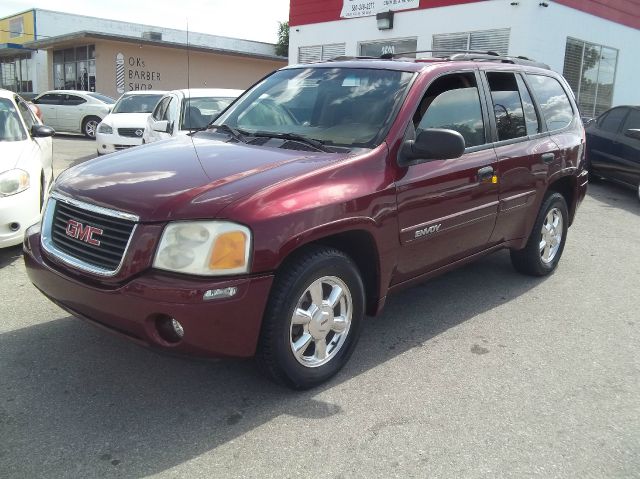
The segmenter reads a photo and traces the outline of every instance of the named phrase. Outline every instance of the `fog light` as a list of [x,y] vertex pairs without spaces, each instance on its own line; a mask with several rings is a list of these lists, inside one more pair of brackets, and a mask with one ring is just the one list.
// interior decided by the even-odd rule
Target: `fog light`
[[184,328],[178,320],[167,315],[158,315],[155,320],[157,332],[162,339],[168,343],[179,343],[184,336]]

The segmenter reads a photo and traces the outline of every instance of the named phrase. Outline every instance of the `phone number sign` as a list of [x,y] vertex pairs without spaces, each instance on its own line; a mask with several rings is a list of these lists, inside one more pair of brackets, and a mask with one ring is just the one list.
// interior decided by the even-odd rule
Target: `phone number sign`
[[415,8],[419,8],[419,0],[344,0],[340,18],[350,18],[376,15],[376,13],[392,10],[396,11]]

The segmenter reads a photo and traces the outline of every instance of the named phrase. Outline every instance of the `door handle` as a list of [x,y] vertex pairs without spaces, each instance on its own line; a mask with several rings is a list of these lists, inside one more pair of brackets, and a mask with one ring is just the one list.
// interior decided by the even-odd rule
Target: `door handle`
[[541,157],[542,161],[547,164],[552,163],[555,159],[555,154],[553,153],[545,153],[541,155]]
[[489,166],[488,167],[484,167],[479,169],[477,173],[478,173],[478,178],[479,182],[480,182],[493,179],[492,178],[494,173],[494,171],[493,167]]

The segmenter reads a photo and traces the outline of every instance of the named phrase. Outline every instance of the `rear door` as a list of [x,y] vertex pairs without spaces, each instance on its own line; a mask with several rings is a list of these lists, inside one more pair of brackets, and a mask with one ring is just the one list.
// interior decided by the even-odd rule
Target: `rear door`
[[435,160],[400,169],[400,177],[396,180],[401,249],[394,282],[399,283],[433,270],[486,248],[495,224],[498,202],[498,186],[492,181],[497,158],[489,140],[486,101],[477,70],[472,70],[446,74],[434,79],[427,89],[415,114],[413,123],[409,125],[408,137],[428,128],[444,128],[456,130],[465,138],[466,149],[461,158],[446,160]]
[[497,221],[491,242],[501,242],[526,237],[540,197],[544,192],[549,168],[556,159],[558,147],[551,139],[539,114],[525,80],[519,71],[493,71],[486,69],[483,78],[489,91],[489,97],[491,114],[490,118],[497,161],[496,171],[500,201]]
[[81,125],[83,118],[83,110],[82,105],[88,101],[78,95],[68,94],[65,97],[63,104],[60,108],[59,117],[60,122],[65,131],[76,132],[81,132]]

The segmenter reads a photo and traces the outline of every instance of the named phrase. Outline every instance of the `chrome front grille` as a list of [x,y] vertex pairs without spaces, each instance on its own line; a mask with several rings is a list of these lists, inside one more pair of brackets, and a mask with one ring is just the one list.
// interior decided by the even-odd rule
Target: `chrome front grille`
[[[124,137],[141,138],[144,130],[144,128],[118,128],[118,131],[117,129],[119,135]],[[141,134],[137,134],[138,131]]]
[[119,270],[138,220],[136,216],[78,201],[55,194],[53,194],[48,204],[43,221],[42,240],[45,250],[69,265],[102,276],[112,276]]

